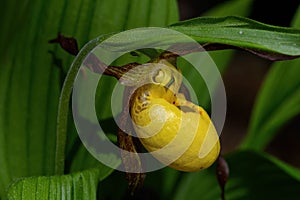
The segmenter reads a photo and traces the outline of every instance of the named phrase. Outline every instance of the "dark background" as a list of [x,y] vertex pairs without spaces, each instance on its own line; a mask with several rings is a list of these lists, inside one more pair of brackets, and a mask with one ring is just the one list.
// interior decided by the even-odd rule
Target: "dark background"
[[[234,57],[224,75],[224,81],[227,97],[227,116],[224,128],[221,136],[223,153],[228,153],[235,149],[245,135],[247,131],[250,116],[257,93],[269,69],[272,62],[268,61],[246,52],[237,51]],[[300,150],[299,146],[300,136],[300,116],[298,116],[284,126],[265,150],[274,155],[280,159],[300,168]],[[251,11],[250,18],[265,23],[281,26],[290,26],[290,22],[299,4],[299,0],[274,1],[268,0],[255,0]],[[180,13],[180,19],[183,20],[201,16],[201,14],[217,4],[226,1],[222,0],[178,0]]]

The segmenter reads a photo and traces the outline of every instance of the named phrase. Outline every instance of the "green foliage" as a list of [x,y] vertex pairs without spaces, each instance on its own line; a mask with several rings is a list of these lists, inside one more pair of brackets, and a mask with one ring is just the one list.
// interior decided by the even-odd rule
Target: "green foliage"
[[[80,47],[98,35],[119,31],[140,26],[165,26],[178,20],[177,4],[172,0],[141,1],[137,0],[133,1],[126,0],[121,2],[116,0],[92,1],[87,0],[77,1],[58,0],[50,1],[39,1],[35,0],[27,1],[14,0],[12,1],[5,1],[2,7],[3,11],[1,19],[2,28],[0,42],[2,47],[0,51],[0,64],[1,68],[0,81],[0,196],[4,197],[8,186],[16,178],[23,177],[60,174],[64,171],[71,171],[63,168],[65,140],[60,137],[56,138],[57,109],[60,95],[62,76],[61,67],[66,71],[74,58],[67,54],[57,45],[48,44],[48,40],[56,38],[58,31],[77,38]],[[74,158],[68,159],[74,170],[87,168],[86,163],[93,163],[93,158],[85,151],[78,151],[81,156],[77,156],[73,149],[80,149],[80,146],[74,147],[77,135],[72,129],[70,124],[68,131],[68,147],[65,154],[70,155],[71,151]],[[68,111],[68,103],[61,108]],[[66,125],[62,129],[68,130]],[[78,161],[73,159],[84,159]],[[77,163],[75,167],[73,163]]]
[[[299,76],[300,70],[300,59],[296,59],[296,60],[274,63],[269,72],[261,89],[254,108],[247,137],[243,142],[242,147],[245,148],[260,150],[264,148],[276,134],[279,128],[280,128],[291,119],[300,113],[300,81]],[[300,28],[300,9],[298,9],[292,24],[293,27]]]
[[[247,151],[240,151],[226,157],[226,159],[230,168],[230,176],[226,188],[226,198],[232,200],[265,199],[292,199],[300,194],[299,188],[300,186],[299,171],[294,171],[294,168],[287,166],[283,169],[280,164],[268,155]],[[178,200],[183,199],[201,199],[205,200],[220,199],[220,191],[215,175],[215,167],[211,167],[210,169],[192,174],[188,174],[184,177],[179,186],[174,199]]]
[[252,49],[275,53],[283,54],[293,56],[299,56],[300,52],[300,39],[299,37],[300,31],[295,29],[272,26],[261,23],[245,18],[233,16],[220,17],[222,18],[210,17],[202,17],[181,22],[172,25],[170,28],[188,35],[200,43],[213,43],[230,45],[248,49]]

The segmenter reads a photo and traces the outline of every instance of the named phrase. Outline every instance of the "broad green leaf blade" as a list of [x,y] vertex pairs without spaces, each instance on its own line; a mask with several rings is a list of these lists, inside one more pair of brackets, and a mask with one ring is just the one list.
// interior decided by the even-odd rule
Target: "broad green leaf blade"
[[[300,59],[275,63],[268,74],[262,87],[258,95],[251,118],[248,134],[242,144],[242,148],[247,148],[259,150],[264,148],[276,134],[279,128],[281,127],[291,119],[300,113],[300,81],[299,77],[300,71]],[[300,7],[293,21],[293,26],[299,28],[300,28]]]
[[[143,20],[153,26],[165,26],[169,23],[177,21],[178,14],[175,0],[157,1],[124,1],[110,0],[96,1],[84,0],[80,1],[54,0],[49,2],[33,0],[28,1],[14,0],[6,0],[1,4],[2,14],[0,21],[2,25],[2,30],[0,34],[0,43],[2,47],[0,51],[0,148],[0,196],[4,195],[5,191],[11,180],[19,177],[43,175],[54,175],[55,164],[54,157],[55,157],[57,108],[60,94],[62,73],[59,68],[62,67],[66,72],[74,58],[63,51],[58,45],[48,44],[48,40],[55,38],[58,32],[75,37],[81,46],[91,39],[101,34],[135,27],[134,22],[142,24],[144,26]],[[142,8],[147,7],[147,13],[155,14],[161,4],[160,10],[164,9],[163,14],[150,17]],[[72,143],[72,133],[68,137]]]
[[[300,172],[297,170],[268,155],[247,151],[241,151],[228,156],[226,159],[229,165],[230,173],[226,187],[225,196],[227,200],[239,200],[241,199],[246,200],[251,199],[259,200],[272,199],[276,200],[285,199],[296,199],[300,194]],[[199,199],[203,200],[220,199],[221,192],[216,179],[215,170],[215,166],[207,170],[195,173],[185,174],[175,194],[175,200],[184,199]]]
[[8,199],[14,200],[25,199],[35,200],[46,199],[58,199],[56,200],[65,199],[85,199],[87,200],[96,199],[97,189],[98,182],[102,180],[108,176],[113,170],[108,168],[102,171],[99,169],[94,168],[77,173],[59,176],[45,176],[33,177],[21,179],[17,181],[11,185],[8,191]]
[[[2,19],[6,25],[8,29],[0,31],[5,35],[9,35],[9,39],[1,40],[1,46],[5,47],[0,49],[0,65],[1,69],[0,78],[0,173],[0,196],[4,195],[5,188],[7,187],[11,180],[18,177],[40,175],[49,175],[54,173],[55,129],[58,99],[60,90],[59,79],[59,70],[54,64],[51,55],[48,51],[53,51],[53,46],[49,46],[47,42],[58,30],[60,18],[53,17],[53,9],[60,13],[63,2],[57,0],[56,4],[40,1],[32,1],[25,4],[15,0],[16,1],[6,1],[6,6],[3,11],[6,18]],[[15,18],[18,12],[19,18]]]
[[181,22],[172,25],[170,28],[183,33],[191,37],[200,43],[212,43],[229,45],[242,48],[259,50],[263,51],[291,56],[300,56],[300,36],[299,38],[300,30],[296,29],[282,27],[278,27],[265,24],[249,19],[236,16],[228,16],[226,17],[202,17]]

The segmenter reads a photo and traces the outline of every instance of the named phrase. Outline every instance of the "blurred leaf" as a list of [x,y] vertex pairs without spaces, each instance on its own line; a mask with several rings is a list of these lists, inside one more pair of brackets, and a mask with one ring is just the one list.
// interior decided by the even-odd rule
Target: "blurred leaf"
[[[128,187],[128,183],[125,178],[125,174],[122,172],[115,170],[109,177],[99,183],[99,189],[98,189],[101,194],[98,199],[101,200],[106,200],[110,199],[117,200],[122,200],[127,199],[123,197],[127,194],[129,197]],[[126,198],[129,199],[131,198]]]
[[[300,194],[300,172],[284,163],[268,155],[247,151],[241,151],[228,156],[226,159],[229,165],[230,171],[228,182],[226,186],[225,197],[229,200],[241,200],[239,199],[247,200],[254,199],[258,200],[273,199],[273,200],[280,199],[296,199]],[[215,175],[215,166],[204,171],[185,174],[175,194],[175,200],[184,199],[199,199],[203,200],[220,199],[221,192]]]
[[248,16],[251,12],[251,11],[253,0],[230,0],[217,4],[216,6],[202,14],[202,16],[219,16],[217,17],[232,15],[244,16]]
[[[62,75],[60,67],[67,71],[74,57],[67,54],[57,45],[48,44],[48,40],[55,38],[58,32],[75,37],[80,46],[99,35],[111,32],[139,26],[164,26],[177,21],[178,14],[175,0],[155,1],[147,0],[143,1],[135,0],[131,1],[127,0],[121,1],[113,0],[93,1],[89,0],[75,1],[62,0],[44,1],[32,0],[28,1],[14,0],[6,0],[1,3],[2,10],[0,40],[1,49],[0,54],[0,154],[0,196],[3,196],[7,187],[13,179],[27,176],[54,175],[55,162],[56,130],[57,110],[60,92]],[[72,145],[76,143],[77,134],[73,132],[68,137],[70,143],[67,153],[74,149]],[[82,169],[85,163],[76,161],[78,166],[73,169]]]
[[173,194],[178,183],[179,177],[180,179],[181,172],[178,171],[168,167],[167,167],[162,170],[162,176],[159,176],[157,177],[160,178],[162,177],[162,184],[161,193],[160,193],[163,198],[166,199],[172,194]]
[[[263,84],[255,104],[251,118],[248,134],[242,144],[242,148],[247,148],[259,150],[264,148],[276,134],[279,128],[280,128],[291,119],[300,113],[300,81],[299,77],[300,71],[300,59],[274,63]],[[293,26],[300,29],[300,6],[293,22]]]
[[[127,189],[128,185],[124,178],[125,174],[118,171],[114,171],[108,178],[103,181],[99,183],[99,188],[101,195],[99,199],[104,200],[112,198],[113,193],[113,200],[134,199],[172,199],[173,194],[176,190],[177,186],[180,182],[180,177],[182,172],[173,169],[168,167],[163,168],[163,169],[152,172],[147,173],[146,179],[142,187],[138,190],[136,192],[132,197]],[[119,189],[112,187],[112,185],[117,185]]]
[[51,176],[47,177],[45,176],[25,178],[17,181],[11,185],[8,191],[8,199],[16,200],[23,199],[37,200],[42,199],[58,199],[56,200],[65,199],[85,199],[87,200],[96,199],[97,189],[98,182],[102,180],[108,176],[113,170],[113,169],[106,168],[106,170],[102,170],[98,168],[96,168],[84,171],[67,175],[57,176]]
[[180,179],[182,172],[176,170],[169,167],[165,167],[165,168],[153,172],[147,173],[147,175],[144,184],[144,188],[145,188],[158,194],[161,199],[169,199],[176,190],[177,186],[180,182]]
[[249,19],[236,16],[229,16],[225,17],[202,17],[180,22],[170,26],[171,29],[181,32],[191,37],[200,43],[220,44],[233,46],[250,50],[255,50],[254,52],[258,54],[263,53],[260,51],[264,51],[266,57],[271,57],[275,54],[279,54],[283,56],[300,56],[300,37],[299,39],[300,30],[296,29],[282,27],[278,27],[265,24]]

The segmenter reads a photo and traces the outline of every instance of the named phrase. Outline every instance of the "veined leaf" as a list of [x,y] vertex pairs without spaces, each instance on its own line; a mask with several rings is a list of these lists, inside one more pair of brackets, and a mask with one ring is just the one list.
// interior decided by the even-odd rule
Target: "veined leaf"
[[27,199],[33,200],[46,199],[56,200],[65,199],[85,199],[87,200],[96,199],[97,189],[98,182],[102,180],[110,174],[114,169],[107,168],[103,171],[98,168],[94,168],[80,172],[67,175],[57,176],[45,176],[25,178],[21,179],[17,181],[11,185],[8,191],[8,199],[12,200]]
[[300,29],[295,29],[282,27],[278,27],[265,24],[249,19],[236,16],[229,16],[225,17],[202,17],[180,22],[172,25],[170,28],[183,33],[193,38],[198,42],[203,44],[207,43],[212,44],[223,44],[250,50],[255,50],[258,54],[261,51],[270,52],[266,56],[271,58],[272,54],[280,54],[288,56],[300,56],[300,37],[299,39]]
[[[242,148],[247,148],[259,150],[265,147],[275,135],[280,127],[281,127],[291,119],[300,113],[300,80],[298,75],[300,74],[300,59],[296,59],[296,60],[274,63],[264,82],[264,83],[258,95],[251,118],[248,134],[242,144]],[[300,29],[300,7],[293,21],[293,26]]]
[[[243,49],[272,60],[282,60],[295,58],[300,56],[300,37],[299,39],[300,29],[281,27],[264,24],[250,19],[236,16],[228,16],[226,17],[201,17],[176,23],[168,27],[172,30],[178,31],[189,36],[201,44],[203,44],[205,49],[210,50],[233,48]],[[127,39],[132,42],[124,41],[124,39],[116,38],[110,41],[114,51],[122,51],[124,47],[128,48],[133,47],[131,43],[136,41],[143,36],[144,40],[140,42],[140,45],[146,45],[153,44],[157,38],[155,38],[150,34],[145,36],[145,31],[140,30],[139,32],[133,36],[128,34]],[[178,43],[185,42],[184,38],[179,39],[174,35],[164,34],[162,33],[160,40],[160,45],[169,44],[170,40]]]
[[[86,0],[76,1],[62,0],[44,1],[32,0],[28,1],[14,0],[5,0],[1,6],[2,10],[0,40],[1,47],[0,54],[0,165],[0,196],[4,196],[7,187],[13,179],[21,177],[45,175],[53,175],[55,171],[55,158],[56,138],[56,130],[57,110],[61,87],[61,68],[67,71],[74,58],[63,51],[58,45],[48,44],[49,40],[55,38],[58,32],[75,37],[80,46],[99,35],[140,26],[164,26],[177,21],[178,14],[175,0],[156,1],[144,0],[145,1],[133,0],[129,1],[109,0],[96,1]],[[71,131],[68,137],[68,145],[67,154],[71,151],[77,134]],[[83,169],[85,163],[76,162],[79,166],[74,167],[74,170]],[[60,161],[64,161],[64,147],[62,153],[58,156]],[[61,164],[56,172],[62,173],[64,169]],[[68,107],[68,103],[64,104]]]
[[[230,172],[226,188],[225,195],[226,199],[235,200],[244,199],[242,200],[254,199],[259,200],[272,199],[276,200],[283,199],[296,199],[300,194],[300,171],[266,154],[263,154],[250,151],[240,151],[226,157],[226,159],[230,168]],[[175,200],[184,199],[199,199],[203,200],[220,199],[221,192],[215,174],[215,166],[204,171],[188,174],[184,176],[175,194]]]

